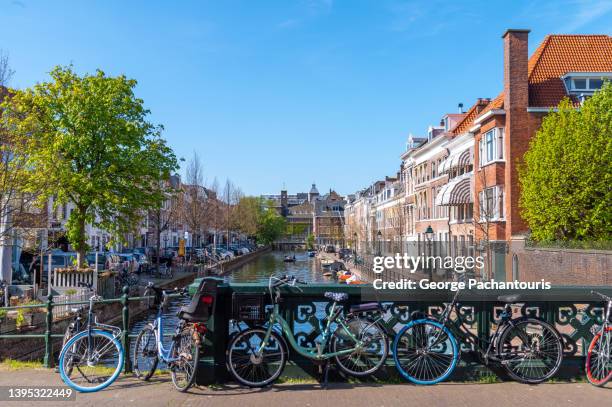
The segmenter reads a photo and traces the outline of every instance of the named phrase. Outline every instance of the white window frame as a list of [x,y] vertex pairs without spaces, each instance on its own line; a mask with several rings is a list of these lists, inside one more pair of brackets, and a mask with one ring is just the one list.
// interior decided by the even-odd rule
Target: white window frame
[[[490,222],[505,221],[504,194],[504,189],[502,185],[497,185],[484,189],[479,192],[479,216],[480,222],[485,222],[487,221],[485,214],[487,212],[492,212],[492,216],[488,220]],[[486,199],[486,194],[490,191],[491,195],[491,199]],[[489,211],[489,201],[492,201],[493,209]]]
[[[504,128],[498,127],[499,128],[494,128],[484,133],[480,139],[479,146],[479,161],[480,167],[482,167],[495,162],[503,162],[505,157],[504,152]],[[491,156],[488,155],[490,151]]]

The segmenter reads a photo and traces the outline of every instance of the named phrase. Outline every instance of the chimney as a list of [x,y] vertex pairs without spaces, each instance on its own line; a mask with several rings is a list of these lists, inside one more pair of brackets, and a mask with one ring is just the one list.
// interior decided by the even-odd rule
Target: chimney
[[506,219],[506,240],[510,240],[513,235],[524,232],[525,226],[520,215],[518,202],[520,193],[517,166],[528,148],[530,139],[528,107],[529,100],[528,71],[528,35],[531,30],[521,29],[508,29],[502,37],[504,42],[504,103],[505,117],[504,152],[505,159],[504,194],[504,211]]
[[508,29],[502,37],[504,40],[504,93],[505,91],[504,105],[505,109],[522,108],[526,109],[528,102],[528,35],[531,30],[519,29]]

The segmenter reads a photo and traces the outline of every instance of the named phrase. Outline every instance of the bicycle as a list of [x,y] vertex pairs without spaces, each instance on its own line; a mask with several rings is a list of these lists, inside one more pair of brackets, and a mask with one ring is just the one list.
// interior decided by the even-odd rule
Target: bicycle
[[603,316],[603,322],[601,326],[594,325],[592,328],[593,338],[588,349],[585,365],[585,369],[588,381],[595,386],[602,387],[612,379],[612,326],[611,322],[612,312],[612,298],[604,294],[591,290],[591,294],[595,294],[607,302],[606,306],[606,310]]
[[[268,289],[273,306],[266,325],[253,327],[237,333],[230,341],[226,353],[226,359],[228,370],[239,383],[251,387],[264,387],[274,382],[281,374],[287,361],[288,344],[300,355],[319,363],[326,362],[326,380],[330,360],[334,359],[335,363],[344,373],[357,377],[365,377],[375,373],[384,365],[389,349],[388,339],[384,329],[379,322],[383,315],[373,320],[362,314],[368,312],[383,311],[378,303],[361,304],[351,307],[349,313],[345,317],[343,306],[338,304],[348,300],[348,293],[326,292],[323,296],[332,301],[327,315],[325,327],[319,322],[320,338],[314,347],[307,347],[299,345],[288,322],[281,316],[279,304],[281,299],[280,287],[287,286],[294,287],[298,284],[307,284],[293,277],[286,276],[279,278],[272,276],[269,280]],[[263,305],[258,307],[247,306],[239,312],[251,316],[255,314],[264,315]],[[280,325],[280,333],[275,329]]]
[[[186,289],[163,290],[149,283],[146,288],[144,296],[154,296],[154,302],[157,307],[157,316],[153,322],[145,325],[137,337],[134,348],[134,370],[137,377],[142,380],[148,381],[154,373],[160,360],[167,364],[171,371],[172,382],[178,391],[185,392],[192,386],[195,378],[199,361],[199,349],[201,342],[201,335],[205,334],[206,330],[205,325],[198,323],[189,323],[182,318],[172,338],[169,348],[163,346],[163,310],[167,307],[171,294],[176,293],[185,295]],[[204,297],[200,301],[212,303],[212,297]]]
[[94,302],[102,299],[90,285],[85,284],[93,294],[89,299],[89,308],[84,329],[82,328],[83,316],[79,310],[76,314],[74,320],[67,329],[64,336],[64,342],[60,353],[58,370],[61,378],[69,387],[80,392],[94,392],[104,389],[114,382],[119,375],[124,364],[124,350],[119,340],[123,333],[122,329],[118,327],[104,324],[98,322],[94,310]]
[[[557,372],[561,364],[563,353],[561,336],[553,326],[542,320],[531,316],[512,318],[512,304],[519,302],[520,295],[501,296],[497,299],[505,304],[495,331],[488,339],[483,341],[467,329],[466,323],[462,316],[457,298],[460,290],[457,290],[450,304],[438,318],[425,314],[417,315],[396,335],[393,345],[394,358],[397,369],[404,378],[416,384],[427,385],[435,384],[443,381],[451,375],[458,363],[460,355],[459,344],[452,331],[473,345],[480,359],[488,366],[491,362],[500,364],[511,378],[522,383],[536,384],[545,381]],[[458,321],[451,321],[450,316],[454,310]]]

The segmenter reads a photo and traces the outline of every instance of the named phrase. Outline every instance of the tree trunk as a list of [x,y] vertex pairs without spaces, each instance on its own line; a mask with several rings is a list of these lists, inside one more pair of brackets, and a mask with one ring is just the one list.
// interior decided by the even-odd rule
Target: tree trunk
[[159,276],[160,264],[160,259],[161,243],[160,241],[161,237],[161,231],[159,227],[156,230],[156,272]]
[[77,253],[77,268],[84,268],[86,265],[86,254],[87,248],[85,232],[86,214],[87,209],[81,206],[77,206],[74,211],[76,231],[75,242],[74,246]]

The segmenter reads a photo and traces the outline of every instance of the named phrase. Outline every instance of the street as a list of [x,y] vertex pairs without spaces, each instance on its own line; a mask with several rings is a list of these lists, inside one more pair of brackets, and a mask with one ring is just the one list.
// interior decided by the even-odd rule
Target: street
[[[95,406],[102,405],[165,406],[254,406],[269,407],[273,405],[292,406],[324,406],[331,405],[335,407],[352,406],[473,406],[479,403],[495,403],[495,407],[530,405],[546,407],[604,405],[612,399],[612,390],[608,388],[596,388],[586,383],[554,383],[532,386],[511,382],[488,384],[464,383],[446,383],[429,387],[407,384],[366,384],[332,383],[326,391],[316,383],[298,384],[282,384],[263,389],[250,389],[234,385],[192,388],[189,393],[183,394],[175,391],[168,375],[154,376],[150,383],[141,382],[132,377],[122,376],[106,390],[90,394],[76,394],[76,401],[38,402],[8,402],[4,406]],[[63,384],[57,374],[45,369],[28,369],[12,371],[0,367],[0,386],[58,386]]]

